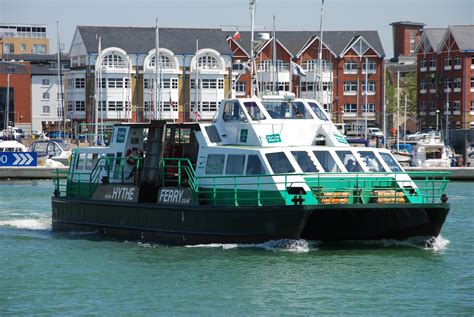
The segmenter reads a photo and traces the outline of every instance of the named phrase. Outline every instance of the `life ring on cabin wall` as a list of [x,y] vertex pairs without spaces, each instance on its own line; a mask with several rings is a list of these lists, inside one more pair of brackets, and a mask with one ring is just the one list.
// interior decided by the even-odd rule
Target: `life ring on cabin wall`
[[125,156],[127,158],[126,162],[130,165],[136,165],[137,159],[137,158],[142,157],[143,152],[142,151],[140,148],[136,147],[132,147],[127,150]]

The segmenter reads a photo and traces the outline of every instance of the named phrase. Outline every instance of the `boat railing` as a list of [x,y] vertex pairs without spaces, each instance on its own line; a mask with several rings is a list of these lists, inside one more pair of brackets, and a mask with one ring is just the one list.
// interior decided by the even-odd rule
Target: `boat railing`
[[[162,170],[162,186],[180,186],[189,187],[195,199],[199,204],[218,205],[259,205],[318,204],[363,204],[374,203],[383,204],[392,203],[396,204],[407,203],[434,203],[439,201],[445,193],[448,172],[433,172],[425,173],[421,172],[399,173],[386,172],[380,173],[320,173],[256,175],[236,175],[232,176],[220,175],[196,176],[190,160],[185,159],[163,159],[161,166]],[[420,181],[414,184],[411,178],[406,175],[416,174],[417,178],[424,177],[424,181]],[[304,189],[309,187],[310,191]]]
[[90,198],[94,193],[99,183],[103,184],[114,183],[129,183],[133,184],[138,182],[143,163],[143,158],[138,157],[134,160],[134,164],[132,168],[127,162],[131,159],[127,157],[101,157],[93,164],[91,164],[92,169],[86,169],[78,170],[70,168],[66,178],[64,174],[59,175],[59,170],[53,178],[53,182],[55,186],[55,196],[65,196],[77,198]]

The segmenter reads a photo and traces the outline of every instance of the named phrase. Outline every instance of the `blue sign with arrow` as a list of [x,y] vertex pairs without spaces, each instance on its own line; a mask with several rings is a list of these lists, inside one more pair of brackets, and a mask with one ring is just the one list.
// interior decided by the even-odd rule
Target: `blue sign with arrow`
[[37,152],[0,152],[0,167],[4,167],[29,166],[37,166]]

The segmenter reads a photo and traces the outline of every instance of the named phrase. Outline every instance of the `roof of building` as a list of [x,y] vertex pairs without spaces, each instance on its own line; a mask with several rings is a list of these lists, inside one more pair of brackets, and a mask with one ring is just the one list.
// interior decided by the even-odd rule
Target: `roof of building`
[[474,25],[453,25],[448,27],[453,36],[459,48],[459,50],[464,51],[469,51],[474,50]]
[[57,76],[58,75],[58,71],[57,68],[51,68],[50,65],[44,64],[31,64],[31,68],[30,71],[31,75],[53,75]]
[[441,41],[446,31],[446,28],[431,28],[429,29],[424,29],[423,31],[425,35],[431,46],[435,52],[438,52],[438,48]]
[[[378,52],[382,55],[385,55],[381,41],[377,31],[323,31],[323,43],[333,52],[338,56],[342,53],[350,42],[356,37],[361,36]],[[319,31],[276,31],[275,33],[278,41],[282,43],[294,56],[301,50],[306,43],[314,38],[319,36]],[[250,42],[251,36],[250,32],[241,32],[241,37],[238,42],[248,53],[250,46]],[[226,36],[231,36],[234,34],[227,32]]]
[[407,21],[400,21],[396,22],[393,22],[389,24],[392,25],[405,25],[421,27],[425,26],[425,24],[423,23]]
[[[123,27],[101,26],[78,26],[77,28],[88,52],[98,52],[98,38],[101,37],[101,42],[102,48],[113,47],[117,47],[122,49],[129,53],[146,53],[155,48],[155,34],[156,32],[154,27]],[[225,34],[221,29],[179,28],[159,28],[159,46],[170,50],[177,54],[185,54],[193,55],[196,50],[196,42],[198,42],[198,47],[215,49],[222,54],[232,54],[232,53],[226,41]]]
[[[57,54],[44,54],[46,55],[40,54],[9,54],[7,55],[9,56],[4,55],[4,60],[7,56],[8,60],[23,61],[29,61],[33,63],[36,62],[42,62],[57,61]],[[61,53],[61,61],[65,61],[69,60],[69,56],[65,53]]]

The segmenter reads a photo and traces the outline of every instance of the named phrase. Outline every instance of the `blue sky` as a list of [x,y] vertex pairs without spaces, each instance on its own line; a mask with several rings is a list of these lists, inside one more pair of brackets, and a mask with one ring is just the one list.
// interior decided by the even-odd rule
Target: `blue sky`
[[[47,24],[51,52],[56,52],[56,21],[59,21],[61,41],[68,52],[76,25],[147,26],[154,26],[157,17],[161,27],[207,27],[218,28],[224,26],[232,30],[231,25],[239,25],[241,30],[249,30],[245,27],[250,25],[248,0],[0,0],[0,23],[30,23]],[[427,28],[447,27],[449,25],[474,24],[474,0],[325,0],[324,30],[378,30],[387,57],[393,57],[391,22],[408,21],[425,23]],[[276,16],[277,30],[319,30],[321,0],[257,0],[256,26],[264,27],[270,31],[272,27],[272,16]]]

